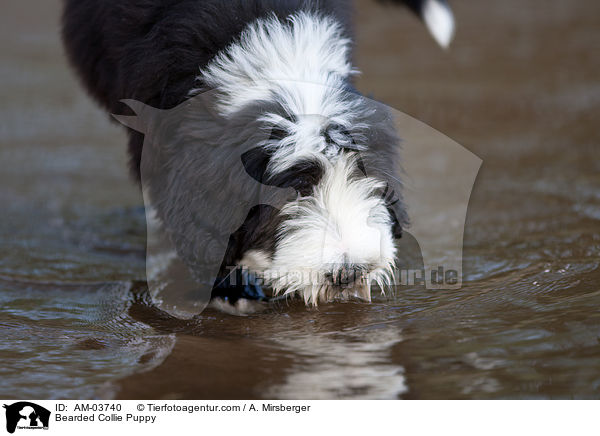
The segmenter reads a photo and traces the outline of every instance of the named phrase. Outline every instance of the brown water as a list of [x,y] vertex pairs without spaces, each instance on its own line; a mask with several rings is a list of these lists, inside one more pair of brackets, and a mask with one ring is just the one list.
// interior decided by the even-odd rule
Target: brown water
[[359,2],[357,64],[364,71],[358,87],[378,99],[429,124],[484,159],[471,199],[465,234],[465,283],[461,290],[435,291],[405,286],[392,297],[377,297],[373,303],[330,304],[311,311],[300,304],[280,305],[263,314],[240,318],[206,310],[195,324],[166,319],[136,301],[143,290],[145,226],[141,195],[127,177],[124,133],[89,101],[67,67],[58,36],[59,1],[4,1],[0,29],[0,203],[4,207],[0,224],[0,391],[4,397],[27,398],[600,398],[600,130],[597,125],[600,106],[600,3],[547,0],[489,2],[453,1],[459,31],[449,52],[440,51],[414,18],[404,11]]

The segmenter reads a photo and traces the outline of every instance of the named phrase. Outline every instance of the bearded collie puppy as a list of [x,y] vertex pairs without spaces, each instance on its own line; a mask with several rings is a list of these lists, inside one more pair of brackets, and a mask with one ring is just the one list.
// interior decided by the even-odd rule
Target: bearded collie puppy
[[[279,295],[300,295],[308,305],[353,296],[370,301],[372,282],[384,288],[390,284],[396,256],[395,242],[407,220],[399,180],[398,141],[390,115],[360,95],[351,84],[357,70],[352,63],[353,36],[351,28],[352,2],[343,0],[67,0],[63,20],[63,37],[68,55],[89,93],[112,114],[125,112],[124,99],[134,100],[164,111],[212,90],[212,115],[219,120],[209,126],[193,116],[186,118],[187,129],[180,142],[176,137],[168,153],[155,162],[164,174],[147,179],[159,218],[173,240],[177,252],[192,271],[199,261],[198,251],[208,250],[206,240],[196,237],[196,221],[211,212],[203,199],[211,192],[231,190],[243,180],[237,173],[246,171],[256,184],[293,189],[296,195],[278,208],[257,206],[243,212],[245,220],[230,236],[212,288],[213,298],[219,297],[233,303],[242,298],[264,299]],[[436,41],[446,47],[453,33],[452,15],[444,0],[401,0],[425,21]],[[144,134],[129,130],[129,150],[133,175],[143,178],[141,167]],[[231,267],[245,271],[246,283],[231,282]],[[243,161],[243,166],[217,166],[224,156]],[[264,138],[254,140],[250,130],[271,132]],[[250,144],[241,157],[239,143]],[[182,182],[202,178],[202,185]]]

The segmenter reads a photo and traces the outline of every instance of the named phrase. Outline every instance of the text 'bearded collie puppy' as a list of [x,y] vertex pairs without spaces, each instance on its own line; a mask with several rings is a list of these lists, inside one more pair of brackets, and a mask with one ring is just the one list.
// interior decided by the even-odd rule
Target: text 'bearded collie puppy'
[[[200,286],[210,282],[212,297],[235,305],[241,299],[264,299],[299,294],[308,305],[354,296],[370,302],[372,283],[384,290],[391,283],[396,254],[395,240],[408,220],[401,196],[399,144],[391,114],[383,106],[361,96],[351,84],[357,71],[352,63],[351,1],[331,0],[66,0],[63,37],[69,57],[90,93],[112,114],[123,114],[131,108],[137,117],[121,117],[129,127],[129,148],[132,170],[152,200],[155,212],[178,255]],[[438,42],[445,47],[453,36],[453,16],[444,0],[404,0],[423,19]]]

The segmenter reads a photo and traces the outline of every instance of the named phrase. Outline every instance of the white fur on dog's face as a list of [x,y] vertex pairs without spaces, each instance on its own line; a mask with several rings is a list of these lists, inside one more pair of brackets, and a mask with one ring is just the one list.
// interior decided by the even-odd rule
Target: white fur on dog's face
[[[281,212],[285,218],[279,228],[275,251],[272,257],[257,251],[248,252],[241,264],[260,271],[266,284],[271,286],[275,294],[299,292],[307,303],[315,305],[320,301],[327,301],[341,293],[347,296],[354,296],[370,301],[372,281],[376,282],[383,290],[390,282],[396,250],[391,232],[391,220],[384,201],[377,192],[385,187],[383,183],[375,179],[357,176],[357,160],[354,154],[342,154],[332,163],[328,161],[323,177],[310,196],[299,198],[296,202],[288,203]],[[355,284],[349,283],[344,289],[332,284],[326,277],[349,265],[364,268],[364,275],[357,273]]]
[[[340,296],[356,296],[370,301],[373,280],[383,289],[390,281],[396,251],[391,230],[391,218],[380,192],[386,187],[383,182],[367,176],[359,170],[357,154],[347,150],[365,151],[368,146],[360,141],[362,132],[369,127],[362,122],[370,110],[348,92],[348,77],[356,73],[350,62],[350,40],[344,37],[340,25],[332,19],[322,15],[300,12],[283,22],[275,17],[257,20],[242,33],[239,41],[231,45],[202,71],[199,80],[217,91],[217,110],[225,118],[255,101],[275,102],[281,109],[276,112],[258,113],[256,118],[268,128],[275,127],[283,132],[282,137],[270,139],[261,144],[270,154],[267,170],[270,175],[279,174],[302,162],[317,162],[323,170],[322,176],[311,192],[286,205],[281,211],[282,220],[277,229],[274,253],[253,249],[246,252],[240,264],[258,273],[276,294],[300,293],[308,305]],[[338,272],[356,268],[361,271],[354,282],[344,287],[332,279]]]

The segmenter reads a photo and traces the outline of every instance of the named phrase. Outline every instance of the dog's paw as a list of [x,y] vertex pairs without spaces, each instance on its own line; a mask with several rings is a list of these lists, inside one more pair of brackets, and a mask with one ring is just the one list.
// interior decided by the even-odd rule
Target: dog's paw
[[268,303],[264,301],[241,298],[237,299],[233,304],[228,299],[217,297],[211,300],[209,307],[228,314],[236,316],[248,316],[248,315],[265,311],[268,307]]

